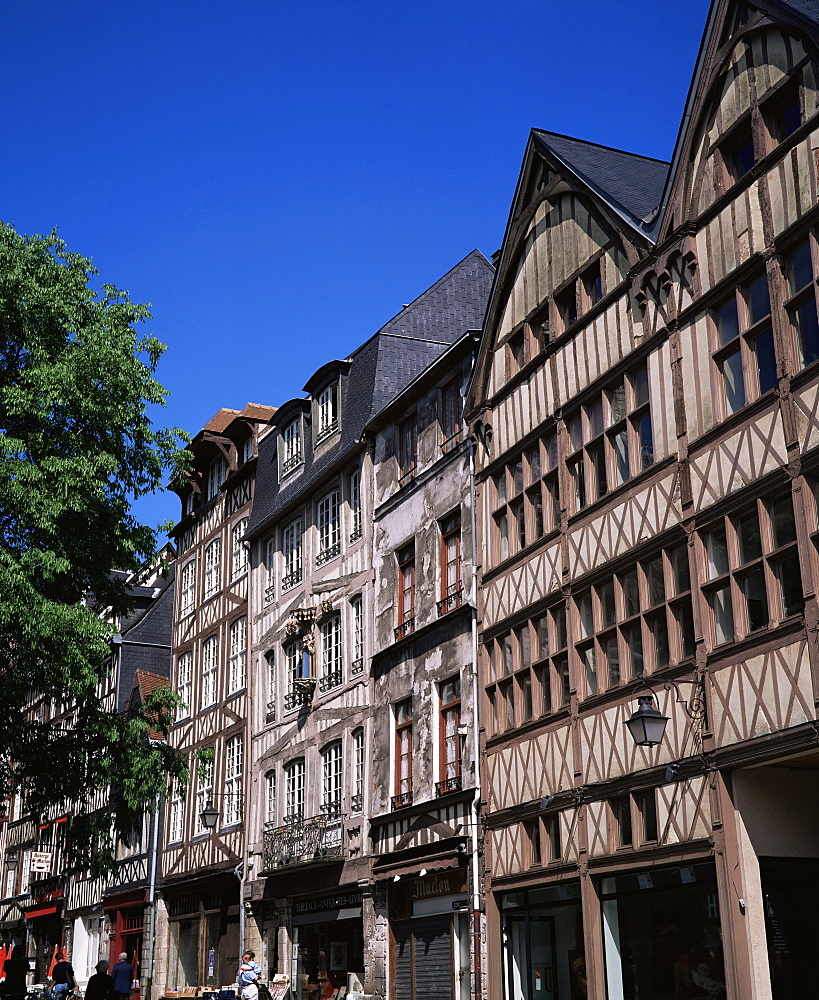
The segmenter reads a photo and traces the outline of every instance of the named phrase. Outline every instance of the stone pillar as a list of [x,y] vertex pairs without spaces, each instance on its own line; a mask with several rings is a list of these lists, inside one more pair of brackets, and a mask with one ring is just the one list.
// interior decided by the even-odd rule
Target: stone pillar
[[365,975],[364,989],[366,997],[375,1000],[384,1000],[387,995],[387,959],[389,932],[386,885],[384,881],[360,880],[359,885],[362,892],[362,909]]
[[155,900],[155,928],[153,962],[153,973],[150,1000],[155,1000],[162,995],[167,986],[173,987],[178,984],[169,980],[170,924],[168,918],[167,906],[163,897],[158,894]]
[[278,965],[277,972],[290,976],[291,972],[292,947],[291,926],[291,902],[289,898],[277,898],[275,902],[278,915]]
[[[261,966],[264,961],[262,928],[261,928],[263,905],[254,907],[249,898],[240,903],[245,907],[245,936],[244,949],[253,951],[256,956],[257,963]],[[267,970],[263,968],[265,975]]]

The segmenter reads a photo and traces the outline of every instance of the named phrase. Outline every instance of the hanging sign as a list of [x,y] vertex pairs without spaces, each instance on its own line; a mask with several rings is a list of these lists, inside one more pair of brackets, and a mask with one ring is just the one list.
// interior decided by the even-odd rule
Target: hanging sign
[[49,873],[51,870],[51,862],[52,856],[51,852],[45,851],[30,851],[30,872],[43,873]]

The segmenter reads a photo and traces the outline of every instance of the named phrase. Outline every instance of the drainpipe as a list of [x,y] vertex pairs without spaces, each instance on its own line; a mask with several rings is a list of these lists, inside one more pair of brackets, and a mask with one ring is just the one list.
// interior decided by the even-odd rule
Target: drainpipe
[[234,873],[238,879],[240,888],[239,895],[239,931],[240,957],[243,955],[246,947],[245,942],[245,917],[244,894],[244,886],[245,866],[243,861],[234,868]]
[[474,813],[471,843],[473,936],[474,972],[475,977],[473,995],[478,1000],[481,995],[481,929],[480,925],[481,899],[481,884],[478,841],[481,815],[481,780],[479,750],[479,708],[478,645],[478,590],[476,501],[475,478],[475,443],[470,435],[469,459],[470,519],[472,595],[471,631],[472,647],[472,692],[474,776]]
[[159,794],[157,793],[154,806],[151,857],[148,905],[150,909],[149,935],[146,986],[146,1000],[152,1000],[154,956],[154,946],[156,927],[156,893],[160,803]]

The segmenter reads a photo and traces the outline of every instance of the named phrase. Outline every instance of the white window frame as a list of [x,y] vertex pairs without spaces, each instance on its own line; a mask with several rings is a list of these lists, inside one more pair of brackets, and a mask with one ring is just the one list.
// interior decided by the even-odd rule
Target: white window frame
[[305,794],[305,759],[302,757],[290,762],[285,766],[286,784],[286,822],[304,818]]
[[352,738],[353,746],[353,792],[351,802],[351,810],[354,814],[363,812],[364,803],[365,771],[365,740],[364,727],[353,730]]
[[168,840],[169,844],[181,842],[184,836],[184,804],[181,791],[178,787],[174,789],[170,799],[169,810]]
[[317,440],[321,440],[335,431],[338,427],[338,383],[332,383],[321,391],[317,399],[317,411],[318,415],[317,426]]
[[271,537],[265,540],[265,582],[264,601],[265,605],[273,603],[275,599],[275,577],[276,555],[277,550],[275,537]]
[[276,774],[275,770],[269,770],[265,776],[266,789],[265,808],[265,822],[268,824],[275,824],[277,813],[277,802],[276,795],[277,789]]
[[203,641],[201,649],[202,664],[201,675],[202,679],[201,686],[201,698],[200,711],[215,705],[217,698],[218,640],[218,636],[214,635]]
[[198,775],[196,796],[197,806],[196,814],[197,834],[209,833],[202,820],[202,813],[213,800],[213,787],[214,763],[212,760],[205,763],[198,764]]
[[221,564],[221,537],[216,537],[209,543],[205,551],[205,567],[203,599],[207,600],[217,594],[220,590]]
[[249,461],[254,456],[254,441],[252,435],[243,442],[242,451],[242,462],[243,464]]
[[220,455],[211,461],[207,473],[207,485],[206,500],[209,501],[218,495],[220,487],[224,481],[227,475],[227,464],[224,456]]
[[327,745],[322,751],[322,812],[329,817],[337,817],[341,811],[343,788],[343,748],[342,741],[338,739]]
[[242,734],[238,734],[227,740],[225,750],[225,758],[224,801],[222,813],[224,826],[230,826],[240,823],[242,819],[243,806],[242,785],[244,750],[244,739]]
[[247,617],[243,616],[232,623],[230,630],[229,692],[231,695],[245,687],[246,681],[247,626]]
[[232,580],[236,580],[247,573],[248,567],[248,550],[246,546],[241,540],[246,531],[249,521],[249,517],[243,517],[232,527]]
[[285,426],[282,432],[282,476],[286,476],[300,466],[303,462],[303,457],[301,435],[301,417],[297,417]]
[[363,671],[364,661],[364,630],[363,595],[356,595],[350,600],[352,627],[352,651],[351,674],[355,675]]
[[349,475],[349,498],[351,525],[350,538],[351,543],[362,537],[362,528],[361,482],[361,475],[360,470],[356,469]]
[[196,568],[196,559],[192,559],[182,567],[180,574],[180,617],[183,617],[193,612],[195,604]]
[[283,567],[282,588],[283,592],[290,590],[301,582],[303,575],[303,517],[297,517],[282,529],[282,547]]
[[178,709],[177,719],[182,719],[190,717],[192,710],[193,676],[193,661],[192,652],[186,651],[179,655],[177,661],[177,677],[176,692],[182,702]]
[[339,491],[336,486],[317,501],[316,518],[319,544],[316,560],[318,566],[332,558],[340,552],[339,509]]
[[343,679],[342,639],[341,618],[340,614],[334,614],[321,624],[322,666],[321,676],[319,680],[320,690],[328,690],[340,686]]

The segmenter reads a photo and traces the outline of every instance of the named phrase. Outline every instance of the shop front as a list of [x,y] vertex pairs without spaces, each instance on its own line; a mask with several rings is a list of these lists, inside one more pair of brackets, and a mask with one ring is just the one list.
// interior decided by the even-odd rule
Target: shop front
[[465,867],[457,867],[415,876],[401,876],[389,883],[389,916],[391,932],[392,996],[397,1000],[412,1000],[418,996],[429,1000],[470,1000],[470,928],[467,871]]
[[63,915],[66,902],[66,886],[65,879],[61,877],[53,877],[30,882],[30,893],[33,903],[25,907],[24,918],[29,928],[29,939],[28,958],[34,961],[34,982],[44,982],[56,962],[57,953],[63,949],[66,943]]
[[[104,908],[110,923],[110,938],[108,958],[112,965],[119,961],[119,954],[126,953],[128,962],[134,967],[134,980],[139,981],[141,973],[145,915],[146,915],[146,891],[141,889],[128,893],[106,897],[104,904]],[[139,991],[138,981],[134,993]]]
[[314,898],[295,898],[292,903],[292,943],[290,979],[293,1000],[321,1000],[346,996],[349,977],[354,974],[360,982],[364,981],[363,893],[356,888],[341,889],[331,895]]
[[[239,883],[231,874],[230,880],[216,880],[203,889],[200,882],[195,892],[183,885],[162,887],[167,907],[169,929],[167,986],[171,989],[182,989],[187,987],[218,988],[235,982],[240,959],[239,948]],[[128,942],[130,930],[123,926],[122,940]]]

